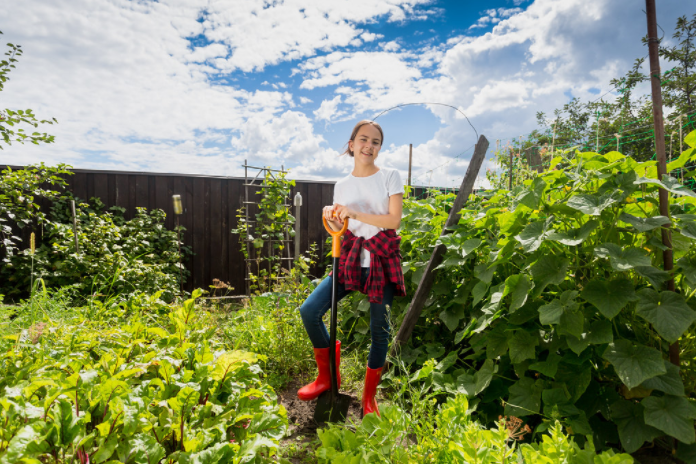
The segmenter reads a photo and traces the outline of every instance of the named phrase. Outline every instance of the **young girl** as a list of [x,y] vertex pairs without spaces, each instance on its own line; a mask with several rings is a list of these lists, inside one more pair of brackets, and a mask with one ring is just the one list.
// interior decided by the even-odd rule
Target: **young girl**
[[[334,191],[334,205],[323,207],[323,214],[332,230],[340,230],[345,219],[349,217],[349,225],[342,242],[339,268],[321,282],[300,308],[302,319],[313,346],[319,375],[316,380],[298,390],[298,397],[305,401],[312,400],[330,388],[329,347],[330,339],[322,318],[331,305],[332,279],[338,277],[339,281],[337,298],[339,300],[352,291],[357,290],[370,296],[371,341],[362,399],[363,416],[372,412],[379,413],[375,395],[387,354],[390,329],[388,321],[387,306],[391,306],[394,296],[406,296],[401,265],[400,238],[395,231],[400,226],[404,188],[398,171],[377,167],[375,163],[383,143],[383,131],[377,123],[364,119],[354,127],[345,153],[354,158],[354,167],[351,174],[336,183]],[[335,346],[337,369],[340,364],[340,340]],[[340,387],[340,371],[337,375]]]

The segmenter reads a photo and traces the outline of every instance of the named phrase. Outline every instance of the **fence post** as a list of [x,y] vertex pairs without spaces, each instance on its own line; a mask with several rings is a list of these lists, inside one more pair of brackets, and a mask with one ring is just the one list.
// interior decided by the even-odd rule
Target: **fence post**
[[408,177],[409,197],[410,195],[411,184],[412,164],[412,144],[409,144],[409,162],[408,173]]
[[302,195],[298,191],[294,197],[295,215],[295,226],[294,249],[294,257],[296,261],[299,257],[300,253],[300,235],[301,231],[300,226],[300,218],[302,202]]
[[[663,113],[663,103],[661,91],[661,76],[659,62],[659,43],[657,27],[655,0],[646,0],[646,8],[651,87],[654,128],[658,178],[661,181],[666,174],[666,160]],[[671,231],[669,226],[662,226],[662,242],[665,247],[662,258],[664,271],[669,272],[673,269],[673,256]],[[669,192],[663,188],[658,188],[660,215],[669,218]],[[676,341],[669,346],[669,359],[672,364],[679,366],[680,360],[679,342]],[[674,277],[667,281],[667,290],[674,292],[675,288]]]
[[77,232],[77,225],[76,210],[75,201],[71,199],[71,207],[73,223],[73,228],[74,238],[76,253],[79,254],[79,244]]

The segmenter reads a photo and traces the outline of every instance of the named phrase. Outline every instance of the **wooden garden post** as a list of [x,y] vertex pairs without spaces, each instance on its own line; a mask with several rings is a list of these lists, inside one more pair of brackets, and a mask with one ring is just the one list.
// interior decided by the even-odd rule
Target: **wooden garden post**
[[[446,246],[440,243],[433,251],[424,271],[415,294],[397,334],[390,353],[394,356],[401,346],[407,343],[418,320],[431,289],[436,275],[435,269],[442,261],[446,251]],[[489,145],[488,140],[481,134],[477,143],[466,173],[457,195],[450,211],[449,216],[441,235],[445,235],[451,232],[450,228],[456,225],[459,220],[459,214],[471,193]]]
[[[659,181],[667,174],[666,167],[666,161],[662,95],[661,94],[661,74],[659,62],[659,41],[657,31],[655,0],[646,0],[646,7],[648,31],[648,40],[653,111],[655,142],[658,163],[657,168]],[[666,272],[670,272],[673,268],[673,254],[671,240],[671,231],[668,226],[662,226],[662,241],[666,248],[663,252],[663,267]],[[660,215],[669,217],[669,197],[667,189],[659,188]],[[669,350],[670,362],[678,366],[680,362],[679,344],[678,341],[670,345]],[[674,281],[672,277],[667,283],[668,291],[675,291]]]

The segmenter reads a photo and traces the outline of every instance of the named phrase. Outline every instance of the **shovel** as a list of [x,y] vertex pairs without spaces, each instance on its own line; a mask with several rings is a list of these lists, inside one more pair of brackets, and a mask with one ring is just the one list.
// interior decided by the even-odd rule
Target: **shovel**
[[325,228],[332,237],[333,276],[332,281],[332,288],[330,334],[329,362],[331,378],[331,386],[330,390],[323,392],[318,398],[314,413],[314,419],[318,425],[322,425],[331,422],[335,423],[340,422],[345,422],[350,404],[352,400],[350,396],[339,393],[338,388],[336,361],[336,347],[337,305],[337,297],[339,261],[341,250],[341,236],[343,236],[348,227],[348,218],[345,219],[342,229],[339,231],[333,231],[327,223],[326,219],[322,217]]

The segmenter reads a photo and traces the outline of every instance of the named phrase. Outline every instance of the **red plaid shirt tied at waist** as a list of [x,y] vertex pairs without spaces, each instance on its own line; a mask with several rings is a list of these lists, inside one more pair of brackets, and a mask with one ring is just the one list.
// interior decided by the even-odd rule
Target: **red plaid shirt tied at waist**
[[[406,296],[403,274],[401,264],[400,243],[401,239],[392,228],[381,231],[370,239],[355,236],[349,230],[345,233],[341,247],[341,254],[339,264],[339,283],[344,284],[346,290],[351,291],[356,290],[368,295],[370,303],[381,303],[385,284],[392,282],[395,286],[395,296]],[[361,274],[361,251],[364,247],[370,254],[370,273],[363,289],[360,284]]]

